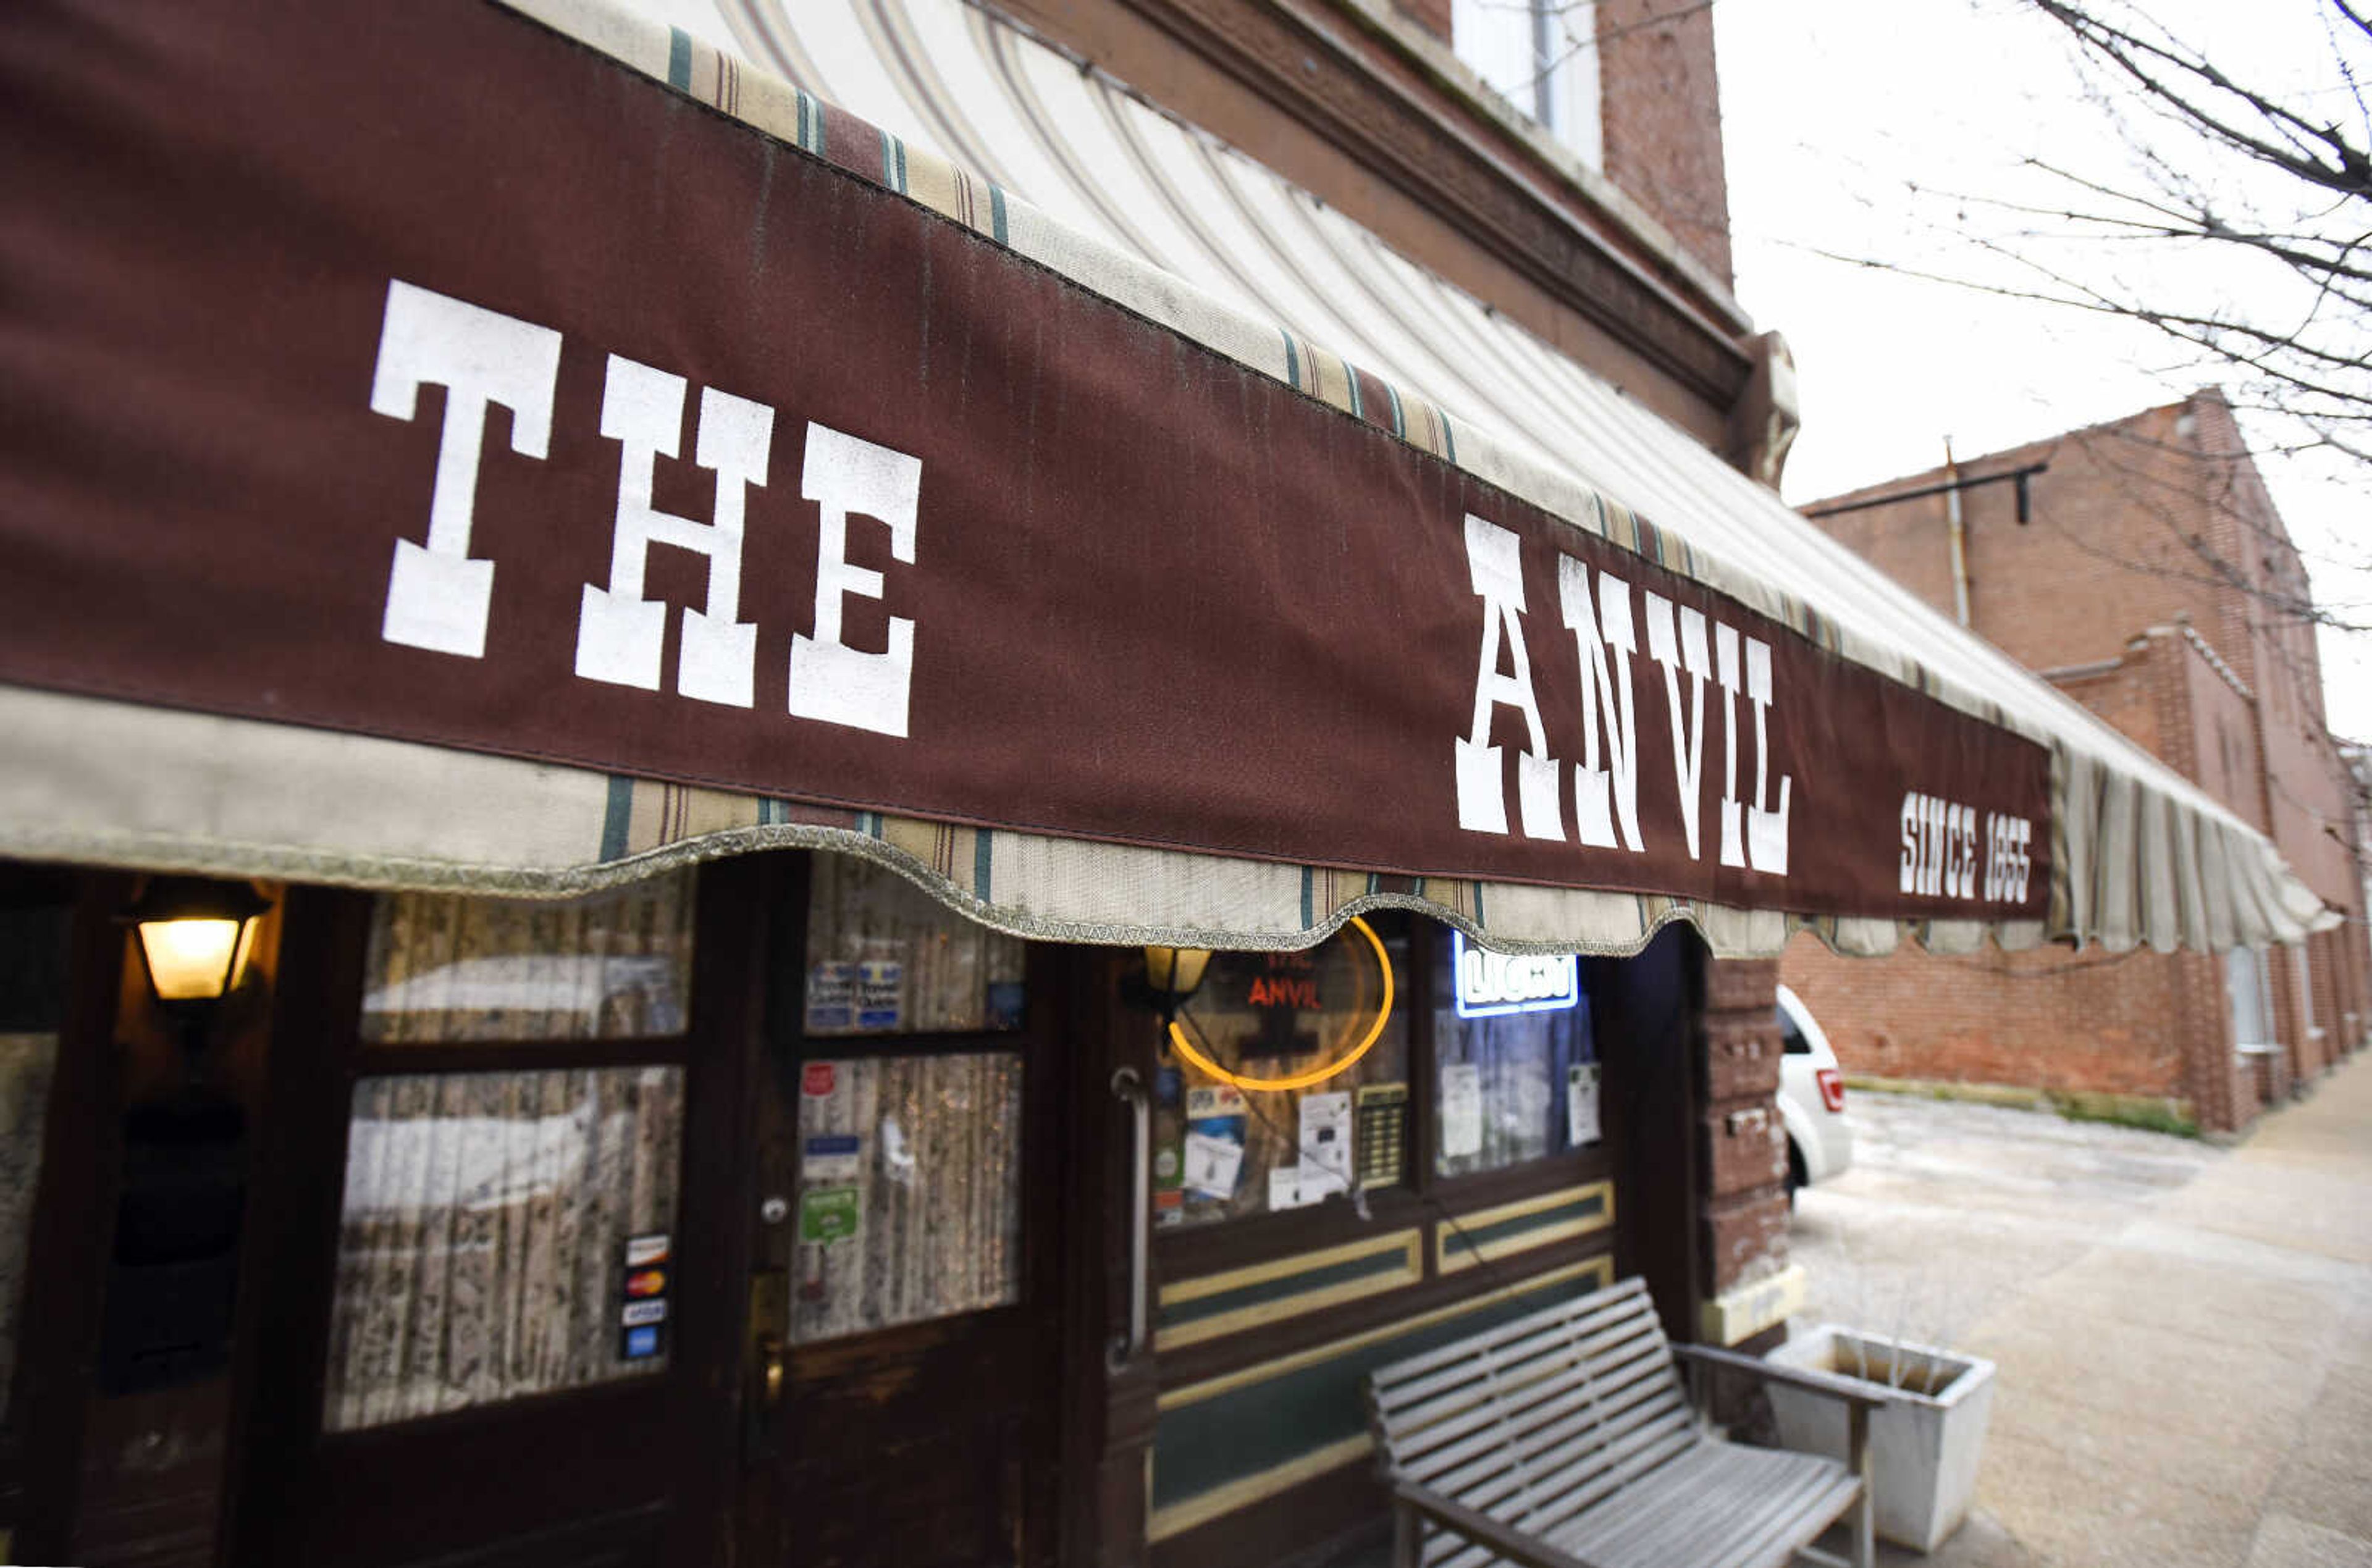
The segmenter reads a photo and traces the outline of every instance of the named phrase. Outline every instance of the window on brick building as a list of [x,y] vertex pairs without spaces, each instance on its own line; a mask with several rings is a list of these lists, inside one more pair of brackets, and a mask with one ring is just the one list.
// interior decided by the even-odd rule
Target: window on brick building
[[1458,56],[1514,107],[1540,123],[1556,140],[1595,168],[1602,163],[1596,0],[1453,0],[1452,43]]
[[2262,950],[2236,947],[2225,954],[2226,987],[2235,1050],[2244,1052],[2261,1052],[2274,1050],[2265,980],[2264,957]]
[[2309,1039],[2320,1037],[2323,1032],[2316,1018],[2314,993],[2308,949],[2305,943],[2291,946],[2301,1016],[2305,1024],[2305,1033]]

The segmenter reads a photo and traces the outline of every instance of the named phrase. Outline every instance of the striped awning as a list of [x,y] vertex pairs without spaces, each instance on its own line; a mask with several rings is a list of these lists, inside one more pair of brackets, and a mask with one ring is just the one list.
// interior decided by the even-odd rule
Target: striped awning
[[[931,790],[863,784],[750,788],[766,757],[716,759],[701,736],[669,731],[663,765],[584,766],[584,755],[535,738],[552,717],[531,702],[484,710],[517,721],[517,736],[374,716],[411,692],[374,694],[324,718],[294,682],[286,694],[253,675],[234,700],[195,679],[188,687],[90,675],[64,656],[0,661],[0,852],[20,855],[376,886],[559,896],[750,849],[796,844],[857,854],[886,863],[983,923],[1031,937],[1246,948],[1304,947],[1378,906],[1415,907],[1505,950],[1630,952],[1665,923],[1695,923],[1717,953],[1764,956],[1798,928],[1845,950],[1880,954],[1907,937],[1940,950],[2095,939],[2115,948],[2293,941],[2333,919],[2284,865],[2263,835],[2046,685],[1930,610],[1689,436],[1252,160],[961,0],[515,0],[514,28],[549,28],[626,69],[580,104],[587,125],[626,102],[623,94],[671,91],[738,122],[769,157],[810,160],[931,213],[1080,292],[1094,309],[1125,313],[1132,354],[1183,345],[1381,432],[1448,496],[1487,496],[1544,522],[1519,540],[1469,510],[1458,593],[1480,595],[1485,678],[1500,667],[1485,561],[1560,538],[1584,587],[1594,580],[1602,620],[1576,629],[1595,645],[1631,634],[1634,580],[1645,638],[1697,616],[1688,668],[1738,725],[1754,652],[1814,669],[1870,713],[1921,718],[1976,755],[1998,733],[2036,748],[2034,864],[2048,870],[2047,896],[1977,895],[1978,811],[1958,801],[1900,792],[1903,897],[1803,899],[1745,848],[1691,890],[1640,891],[1638,877],[1598,875],[1585,863],[1554,877],[1505,857],[1350,847],[1335,858],[1288,853],[1294,844],[1336,842],[1252,819],[1263,796],[1250,787],[1192,791],[1191,805],[1217,827],[1173,837],[1160,830],[1164,803],[1052,830]],[[410,422],[432,377],[389,367],[408,352],[413,323],[439,312],[499,343],[471,373],[500,380],[524,357],[562,354],[563,331],[533,324],[534,302],[437,294],[439,236],[389,248],[377,383],[366,354],[359,369],[371,413]],[[652,407],[680,377],[642,364],[662,364],[671,332],[620,323],[610,354],[602,439],[637,438],[612,407]],[[382,573],[387,643],[485,660],[482,588],[473,650],[450,618],[403,621]],[[1578,830],[1558,793],[1557,763],[1521,794],[1523,834],[1557,841]],[[819,424],[808,425],[809,499],[844,482],[892,484],[873,457],[845,455],[839,480],[814,477]],[[996,756],[1014,776],[1088,766],[1080,750]],[[754,253],[802,214],[759,213],[733,234]],[[726,494],[730,453],[711,459],[711,392],[701,402],[699,462]],[[214,143],[236,130],[210,127],[182,154],[209,171],[239,166]],[[1968,889],[1964,910],[1913,911],[1937,874]],[[513,399],[507,435],[512,450],[554,441]],[[0,425],[36,433],[44,417],[29,393],[0,405]],[[634,504],[659,519],[648,539],[680,544],[647,481]],[[758,405],[722,398],[719,452]],[[561,287],[582,258],[554,251],[529,259]],[[498,226],[444,241],[473,256],[503,243]],[[620,684],[649,683],[589,663],[581,628],[576,673]],[[442,468],[425,559],[450,520]],[[649,224],[679,216],[664,189],[647,192]],[[1593,777],[1599,757],[1596,711],[1581,691]],[[857,722],[884,734],[904,734],[904,692],[892,719]],[[1738,608],[1744,633],[1689,602]],[[1475,756],[1490,740],[1490,709],[1479,695]],[[523,141],[570,139],[570,127],[539,123]],[[1639,643],[1642,702],[1661,701]],[[139,350],[106,345],[138,383]],[[1537,639],[1555,621],[1550,605],[1529,608]],[[764,319],[733,319],[703,327],[759,333]],[[587,595],[634,600],[641,592],[586,584]],[[225,459],[210,451],[192,463],[196,482]],[[368,685],[377,668],[358,656],[352,688]],[[1726,730],[1733,796],[1739,734]],[[1451,736],[1424,764],[1447,772]],[[1321,430],[1326,450],[1368,450]],[[1395,807],[1376,796],[1373,816],[1387,825]],[[1830,847],[1796,850],[1797,871]],[[796,357],[795,334],[766,352]]]

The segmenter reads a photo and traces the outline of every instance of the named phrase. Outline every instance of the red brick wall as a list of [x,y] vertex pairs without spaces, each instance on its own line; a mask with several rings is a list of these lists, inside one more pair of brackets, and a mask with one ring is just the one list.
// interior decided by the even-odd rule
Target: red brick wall
[[1599,0],[1601,120],[1604,173],[1657,218],[1680,244],[1727,282],[1732,263],[1711,7],[1675,8],[1669,0]]
[[2169,743],[2178,738],[2167,734],[2165,657],[2151,657],[2161,649],[2152,639],[2136,638],[2115,668],[2079,676],[2056,679],[2053,683],[2103,721],[2155,754],[2180,767],[2180,749]]
[[2180,641],[2185,668],[2184,693],[2175,700],[2187,702],[2192,744],[2189,763],[2173,754],[2158,753],[2241,819],[2262,827],[2262,788],[2253,707],[2249,698],[2218,673],[2203,655],[2185,639]]
[[[2354,789],[2326,731],[2313,630],[2279,606],[2308,592],[2303,568],[2221,396],[2209,392],[2132,418],[1959,465],[1964,477],[2049,462],[2031,482],[2031,523],[2016,523],[2014,489],[2005,483],[1963,493],[1973,627],[2077,700],[2272,837],[2290,866],[2325,901],[2355,917],[2320,947],[2314,1036],[2287,949],[2268,953],[2268,989],[2275,1033],[2289,1055],[2263,1082],[2268,1093],[2318,1071],[2372,1024],[2372,953],[2366,950]],[[1873,1029],[1898,1038],[1892,1018],[1916,1030],[1919,1043],[1889,1047],[1918,1060],[1861,1064],[1861,1072],[2180,1095],[2197,1101],[2209,1126],[2246,1120],[2256,1101],[2253,1067],[2237,1074],[2170,993],[2150,1015],[2146,985],[2080,971],[2050,981],[2001,982],[2064,993],[2069,1006],[2099,1011],[2105,1028],[2083,1037],[2037,1022],[2029,1004],[1967,997],[1951,1009],[1961,1024],[1937,1031],[1918,995],[1894,996],[1892,981],[1863,981]],[[1820,518],[1822,526],[1949,615],[1954,603],[1942,496]],[[2225,1030],[2220,970],[2200,974],[2216,1034]],[[1876,485],[1863,495],[1941,482],[1941,469]],[[1896,960],[1924,980],[1955,983],[1920,966],[1943,960]],[[2133,958],[2119,967],[2137,973],[2177,961]],[[2183,633],[2186,626],[2223,660],[2223,670]]]
[[[2184,537],[2198,528],[2199,464],[2178,427],[2186,405],[2171,405],[2117,423],[1959,464],[1964,478],[2048,461],[2050,470],[2030,479],[2031,522],[2017,523],[2014,486],[1999,483],[1962,492],[1972,626],[2019,661],[2037,670],[2116,658],[2128,638],[2186,612],[2217,650],[2233,658],[2227,630],[2245,635],[2245,621],[2211,584]],[[1817,519],[1820,526],[1905,583],[1948,617],[1954,610],[1943,495]],[[1842,499],[1942,482],[1941,468],[1892,480]]]
[[2008,955],[1991,947],[1963,958],[1932,955],[1910,947],[1884,959],[1839,957],[1807,933],[1795,938],[1783,958],[1782,974],[1822,1026],[1847,1073],[1889,1077],[2157,1097],[2186,1102],[2203,1125],[2229,1129],[2245,1123],[2257,1109],[2234,1064],[2219,959],[2193,953],[2111,955],[2095,947],[2075,953],[2056,947]]
[[2176,1097],[2187,1097],[2182,1034],[2167,1003],[2181,983],[2183,958],[2142,951],[2120,958],[2093,947],[2075,956],[2057,947],[2013,956],[1990,948],[1968,957],[1940,957],[1912,949],[1880,960],[1839,957],[1808,934],[1792,942],[1783,961],[1783,977],[1811,1009],[1848,1072],[1876,1075]]
[[1781,1049],[1773,1015],[1780,966],[1771,961],[1707,960],[1704,1054],[1696,1074],[1700,1089],[1700,1190],[1703,1194],[1700,1242],[1710,1294],[1717,1295],[1744,1279],[1783,1266],[1786,1258],[1785,1140],[1775,1102]]

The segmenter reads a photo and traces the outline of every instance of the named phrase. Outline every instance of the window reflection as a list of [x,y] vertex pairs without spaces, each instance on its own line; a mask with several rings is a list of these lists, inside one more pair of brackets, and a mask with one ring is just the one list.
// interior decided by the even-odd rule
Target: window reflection
[[[1167,1051],[1156,1077],[1156,1220],[1165,1225],[1193,1225],[1285,1210],[1346,1196],[1355,1187],[1387,1188],[1405,1180],[1409,1060],[1407,1012],[1398,1000],[1375,1046],[1349,1068],[1301,1089],[1244,1092]],[[1190,1039],[1216,1064],[1257,1077],[1289,1076],[1347,1054],[1373,1025],[1383,989],[1372,947],[1348,929],[1308,951],[1279,954],[1215,953],[1183,1016]],[[1391,958],[1396,996],[1405,999],[1409,926],[1404,917],[1369,917]]]
[[814,1036],[1014,1030],[1023,1022],[1025,944],[949,911],[896,873],[860,858],[821,853],[814,856],[809,908],[804,1033]]
[[364,1078],[354,1088],[323,1423],[331,1431],[372,1426],[660,1370],[668,1360],[667,1283],[673,1268],[683,1111],[683,1069],[672,1065],[570,1071],[427,1074]]
[[1460,941],[1443,941],[1436,958],[1436,1173],[1446,1177],[1492,1170],[1586,1146],[1599,1140],[1599,1072],[1588,997],[1578,982],[1577,964],[1560,971],[1552,960],[1507,962]]
[[692,947],[692,873],[666,875],[595,896],[567,900],[515,900],[424,893],[381,894],[375,905],[361,1021],[362,1038],[372,1044],[582,1040],[680,1036],[685,1031]]
[[1017,1302],[1020,1289],[1021,1058],[1012,1052],[808,1061],[802,1067],[799,1109],[799,1190],[792,1339],[808,1342]]

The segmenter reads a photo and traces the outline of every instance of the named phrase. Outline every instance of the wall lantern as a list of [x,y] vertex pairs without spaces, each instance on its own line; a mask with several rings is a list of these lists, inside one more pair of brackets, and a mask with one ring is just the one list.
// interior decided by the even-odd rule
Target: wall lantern
[[190,1032],[201,1028],[215,1004],[238,986],[245,975],[259,917],[272,906],[249,885],[187,877],[154,876],[122,919],[135,927],[145,974],[156,1000]]
[[1146,945],[1144,948],[1145,969],[1145,981],[1149,999],[1166,1017],[1174,1016],[1176,1009],[1199,989],[1213,954],[1209,949]]

